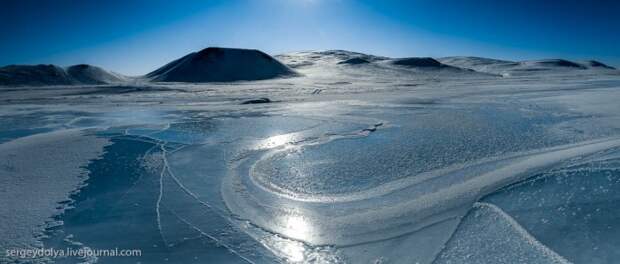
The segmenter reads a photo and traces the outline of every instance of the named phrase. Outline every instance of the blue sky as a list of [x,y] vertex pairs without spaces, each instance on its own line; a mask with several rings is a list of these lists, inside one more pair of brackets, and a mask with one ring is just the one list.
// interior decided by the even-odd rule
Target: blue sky
[[518,60],[541,58],[595,59],[620,67],[620,1],[467,0],[457,1],[436,0],[384,1],[358,0],[200,0],[178,1],[149,0],[125,1],[116,0],[100,1],[57,0],[42,1],[26,0],[21,1],[5,0],[0,5],[0,65],[48,63],[63,65],[86,63],[97,65],[116,72],[131,75],[143,74],[187,53],[210,46],[254,48],[273,54],[291,51],[325,49],[343,49],[395,57],[469,55]]

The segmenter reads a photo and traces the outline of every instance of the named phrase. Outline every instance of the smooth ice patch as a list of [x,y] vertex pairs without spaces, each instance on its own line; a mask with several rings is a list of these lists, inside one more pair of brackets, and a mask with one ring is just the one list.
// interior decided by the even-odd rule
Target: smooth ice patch
[[[430,108],[421,109],[402,107],[386,108],[375,111],[366,110],[362,113],[381,121],[369,127],[354,131],[347,135],[336,134],[324,142],[310,141],[292,148],[278,149],[266,154],[253,165],[250,172],[253,178],[265,186],[281,192],[285,192],[301,196],[346,194],[373,188],[393,181],[411,177],[456,164],[460,164],[512,152],[518,152],[566,143],[545,131],[544,125],[558,121],[549,115],[516,110],[512,107],[484,106],[476,108],[461,107],[454,109]],[[367,136],[357,136],[354,132],[366,132]],[[339,116],[342,120],[346,120],[347,116]]]

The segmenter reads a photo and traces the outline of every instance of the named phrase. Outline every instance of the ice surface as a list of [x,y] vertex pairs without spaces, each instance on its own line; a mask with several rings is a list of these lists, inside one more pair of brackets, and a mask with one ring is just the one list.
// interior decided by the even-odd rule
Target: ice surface
[[[577,62],[584,67],[570,67],[571,63],[555,60],[522,63],[465,57],[436,59],[441,67],[419,67],[430,60],[405,60],[407,65],[394,65],[392,58],[338,50],[288,53],[276,58],[303,75],[291,78],[225,83],[151,83],[138,80],[131,84],[102,86],[0,87],[0,167],[3,172],[0,189],[3,231],[14,225],[13,216],[23,216],[15,230],[20,238],[1,241],[57,248],[137,248],[143,251],[142,257],[82,259],[61,257],[56,263],[431,263],[613,263],[617,258],[617,176],[620,141],[620,84],[617,71],[590,63]],[[248,100],[265,97],[271,99],[269,104],[241,104]],[[18,167],[34,171],[28,175],[7,172]],[[38,167],[55,168],[50,174],[35,173]]]
[[[514,109],[505,109],[486,106],[473,108],[445,109],[396,107],[385,109],[377,118],[376,124],[382,124],[372,134],[362,137],[354,135],[365,130],[352,131],[350,136],[335,134],[330,142],[319,144],[313,143],[270,153],[257,162],[252,168],[252,172],[259,181],[267,182],[275,188],[288,190],[298,193],[317,194],[354,192],[443,167],[447,164],[457,164],[511,151],[515,152],[532,147],[531,144],[542,147],[558,140],[554,135],[547,135],[540,125],[555,122],[553,117],[541,115],[537,116],[522,113]],[[501,120],[494,119],[499,115],[503,116]]]
[[[601,151],[620,146],[620,139],[610,139],[581,144],[556,147],[536,152],[513,156],[472,165],[452,171],[441,171],[425,175],[420,178],[413,177],[381,185],[371,190],[365,190],[358,193],[331,195],[301,196],[294,192],[283,192],[266,186],[259,180],[252,180],[253,175],[243,176],[247,165],[241,165],[239,171],[231,179],[224,182],[223,189],[224,199],[233,212],[253,221],[270,230],[313,244],[347,245],[378,240],[411,232],[438,222],[459,217],[481,196],[528,176],[531,172],[549,167],[564,160]],[[301,231],[289,224],[290,219],[299,219],[300,225],[304,227]],[[400,228],[393,229],[394,225]]]

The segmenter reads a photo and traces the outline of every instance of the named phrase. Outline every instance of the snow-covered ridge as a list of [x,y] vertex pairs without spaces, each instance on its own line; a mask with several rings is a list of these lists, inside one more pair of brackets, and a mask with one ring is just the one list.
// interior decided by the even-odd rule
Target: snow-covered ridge
[[614,72],[616,69],[603,63],[593,60],[578,62],[562,59],[546,59],[538,60],[516,61],[499,60],[479,57],[474,57],[457,56],[453,57],[444,57],[436,59],[445,64],[477,71],[482,72],[506,75],[530,75],[540,73],[563,73],[576,72],[605,73]]

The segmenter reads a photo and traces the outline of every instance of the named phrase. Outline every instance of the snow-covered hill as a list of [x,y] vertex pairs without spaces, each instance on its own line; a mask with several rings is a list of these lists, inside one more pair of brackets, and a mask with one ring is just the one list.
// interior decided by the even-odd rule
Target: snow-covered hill
[[486,73],[451,65],[445,64],[433,58],[427,57],[418,57],[392,58],[361,53],[342,50],[328,50],[326,51],[311,51],[295,52],[277,55],[276,57],[287,65],[310,79],[316,78],[328,81],[334,76],[338,76],[340,79],[349,77],[349,82],[363,82],[367,78],[375,80],[384,78],[388,81],[402,80],[404,78],[417,81],[434,80],[438,78],[446,79],[459,78],[497,78],[497,74]]
[[158,82],[224,82],[246,80],[259,80],[296,75],[296,73],[288,67],[272,57],[260,51],[251,49],[238,49],[210,47],[197,52],[191,53],[183,57],[171,62],[145,76],[151,80]]
[[76,81],[83,84],[96,84],[119,83],[127,80],[125,77],[115,73],[109,72],[99,67],[94,66],[85,64],[78,64],[66,68],[66,72]]
[[430,81],[466,78],[485,79],[502,77],[539,77],[547,75],[591,76],[598,75],[619,75],[619,70],[595,60],[575,62],[563,59],[532,60],[519,62],[478,57],[455,56],[438,58],[418,57],[392,58],[343,50],[311,51],[294,52],[277,55],[273,57],[259,50],[210,47],[197,52],[191,53],[167,64],[141,77],[133,78],[113,73],[92,65],[80,64],[64,68],[54,65],[11,65],[0,68],[0,86],[34,86],[100,84],[126,84],[138,79],[144,82],[160,82],[201,83],[263,80],[286,77],[302,77],[310,81],[335,82],[365,82],[367,77],[375,81],[382,78],[387,82],[406,79],[420,81]]
[[125,77],[114,73],[109,72],[101,68],[95,66],[84,64],[75,65],[64,68],[54,65],[48,65],[40,64],[38,65],[11,65],[0,68],[0,85],[7,86],[24,86],[69,85],[92,84],[101,84],[120,83],[126,81]]

